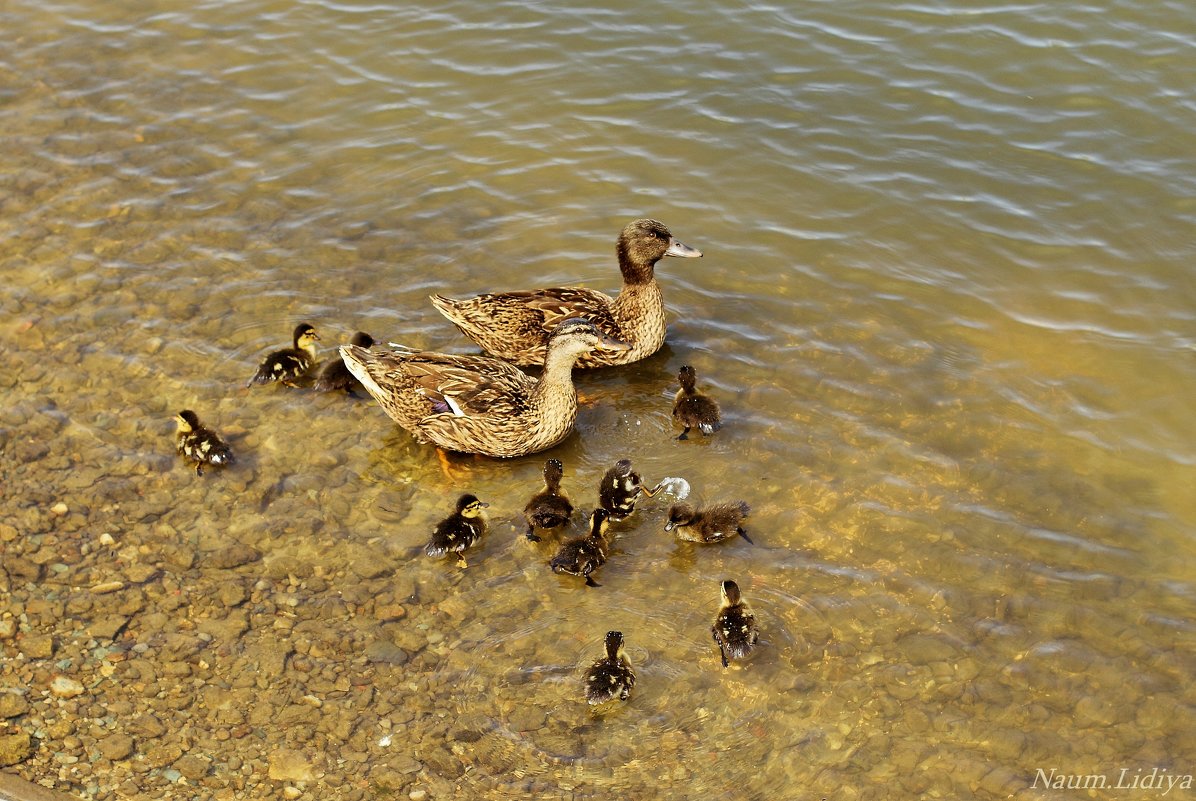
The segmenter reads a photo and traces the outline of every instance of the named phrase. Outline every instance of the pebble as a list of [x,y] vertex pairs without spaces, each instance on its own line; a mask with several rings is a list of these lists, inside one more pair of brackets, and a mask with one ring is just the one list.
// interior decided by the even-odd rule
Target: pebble
[[0,692],[0,719],[6,719],[16,717],[26,713],[29,708],[29,704],[25,696],[18,693],[10,692]]
[[52,657],[54,652],[54,641],[52,635],[37,635],[24,638],[22,642],[22,650],[27,657],[37,659],[47,659]]
[[407,652],[394,643],[388,640],[375,640],[364,648],[364,655],[369,662],[399,665],[405,664],[409,658]]
[[423,789],[414,789],[408,795],[409,801],[425,801],[428,797],[428,792]]
[[294,799],[298,799],[302,794],[302,791],[295,787],[290,785],[284,787],[282,791],[284,798],[294,801]]
[[13,734],[0,735],[0,767],[7,767],[18,764],[26,760],[33,752],[33,745],[30,735],[24,731]]
[[120,733],[116,733],[104,738],[97,743],[98,750],[105,758],[111,761],[117,761],[125,759],[132,753],[135,744],[133,737]]
[[12,618],[7,618],[0,621],[0,640],[5,639],[10,639],[14,637],[17,631],[17,621]]
[[111,581],[98,584],[91,587],[91,592],[98,595],[111,593],[122,589],[126,586],[123,581]]
[[69,512],[69,507],[65,503],[60,501],[50,508],[51,513],[59,517],[66,516]]
[[66,676],[59,675],[54,677],[50,684],[50,691],[52,695],[61,698],[72,698],[81,695],[85,690],[84,685],[77,680]]
[[268,778],[278,781],[309,782],[315,779],[314,769],[308,759],[299,751],[284,748],[272,752],[268,757]]

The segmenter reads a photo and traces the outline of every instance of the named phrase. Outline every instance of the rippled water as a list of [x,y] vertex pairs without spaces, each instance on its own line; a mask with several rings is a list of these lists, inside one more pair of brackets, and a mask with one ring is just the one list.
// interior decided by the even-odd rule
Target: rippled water
[[[675,797],[804,798],[1009,797],[1031,788],[1037,768],[1079,774],[1196,769],[1196,501],[1196,351],[1196,170],[1191,133],[1196,116],[1196,22],[1187,3],[1014,4],[837,2],[795,5],[465,3],[167,2],[8,3],[0,11],[7,46],[0,54],[0,245],[3,423],[10,455],[23,432],[53,420],[50,454],[18,469],[4,503],[16,519],[56,497],[107,512],[124,541],[152,543],[159,530],[137,520],[166,520],[202,553],[238,540],[321,570],[336,593],[356,580],[346,560],[370,552],[392,570],[380,581],[414,589],[408,629],[433,633],[418,661],[376,677],[376,694],[401,710],[415,757],[425,759],[447,714],[467,736],[455,770],[428,758],[415,784],[440,797],[501,797],[515,791],[579,797]],[[684,475],[702,500],[747,499],[754,545],[677,546],[662,531],[663,505],[649,501],[627,525],[595,591],[546,570],[550,549],[520,539],[517,514],[537,486],[544,455],[509,462],[454,460],[454,478],[370,403],[282,390],[242,390],[258,359],[304,319],[321,327],[325,358],[356,329],[416,346],[465,352],[471,348],[425,298],[577,282],[615,292],[614,236],[629,219],[656,217],[706,257],[658,265],[672,322],[664,351],[634,366],[577,376],[585,404],[575,436],[550,453],[566,463],[565,488],[588,510],[603,469],[627,455],[648,479]],[[430,527],[466,489],[491,502],[494,529],[467,571],[415,556]],[[596,716],[579,701],[580,674],[611,627],[623,630],[641,681],[625,707]],[[721,673],[708,631],[722,578],[737,578],[763,626],[764,646],[747,664]],[[173,457],[170,416],[184,406],[234,437],[241,465],[198,481]],[[675,442],[668,411],[677,367],[689,362],[724,407],[727,427],[708,441]]]

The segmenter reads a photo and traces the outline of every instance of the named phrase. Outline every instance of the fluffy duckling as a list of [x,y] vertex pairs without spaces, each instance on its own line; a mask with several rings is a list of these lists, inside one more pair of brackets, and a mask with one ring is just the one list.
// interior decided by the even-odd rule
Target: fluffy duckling
[[[314,389],[321,392],[334,391],[343,391],[349,394],[355,394],[356,390],[363,389],[361,382],[348,370],[343,359],[339,355],[324,367],[314,385]],[[359,331],[352,336],[350,344],[367,349],[375,344],[374,339],[367,333]]]
[[647,497],[652,497],[656,490],[650,490],[643,484],[641,476],[632,470],[632,462],[628,459],[621,459],[607,471],[601,480],[599,488],[599,505],[607,511],[612,521],[617,522],[624,520],[631,515],[641,494]]
[[590,705],[602,704],[615,699],[626,700],[635,684],[636,678],[630,663],[623,650],[624,638],[620,631],[611,631],[606,634],[605,643],[606,656],[594,662],[588,670],[585,679],[585,693],[587,701]]
[[264,384],[275,381],[279,381],[288,386],[295,386],[293,382],[307,373],[316,362],[315,342],[319,340],[319,335],[314,327],[306,323],[300,323],[293,332],[293,348],[280,350],[269,354],[263,361],[247,385]]
[[672,505],[668,512],[668,519],[664,527],[665,531],[675,531],[678,538],[685,541],[707,544],[720,542],[737,535],[752,543],[741,523],[750,513],[750,506],[742,501],[710,505],[703,509],[695,509],[692,505],[683,502]]
[[190,410],[183,410],[176,415],[177,433],[177,452],[194,464],[196,475],[203,475],[203,468],[205,464],[224,466],[231,464],[235,461],[231,449],[218,435],[201,424],[196,414]]
[[590,533],[585,537],[565,542],[549,564],[555,573],[566,573],[583,577],[587,586],[596,587],[600,586],[592,578],[591,573],[604,564],[607,558],[607,546],[606,535],[609,524],[609,514],[602,508],[593,510],[590,520]]
[[684,430],[676,439],[686,440],[691,429],[697,427],[702,434],[709,436],[721,428],[721,416],[718,402],[695,389],[696,373],[692,366],[686,365],[680,368],[678,378],[681,388],[676,392],[672,414],[673,419],[684,426]]
[[560,488],[560,483],[563,476],[563,465],[560,460],[551,459],[546,461],[543,472],[544,480],[544,489],[532,497],[523,511],[527,524],[526,538],[531,541],[538,541],[542,539],[534,533],[535,528],[552,529],[568,524],[573,512],[573,507],[567,496]]
[[733,580],[726,580],[722,582],[721,597],[721,607],[711,628],[713,639],[719,647],[722,665],[725,669],[729,664],[729,659],[740,659],[748,655],[758,642],[759,633],[754,614],[742,598],[738,585]]
[[458,556],[458,565],[463,568],[468,567],[463,552],[477,542],[487,532],[487,520],[483,509],[489,506],[471,494],[464,494],[457,501],[454,513],[443,520],[434,529],[431,540],[425,548],[425,553],[429,556],[436,557],[455,552]]

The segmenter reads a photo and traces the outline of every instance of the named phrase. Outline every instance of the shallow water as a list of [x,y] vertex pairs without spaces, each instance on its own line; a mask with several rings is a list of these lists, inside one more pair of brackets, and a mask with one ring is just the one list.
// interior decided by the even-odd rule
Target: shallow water
[[[10,2],[1,9],[0,108],[7,143],[0,153],[0,341],[11,367],[1,376],[6,515],[34,550],[110,532],[121,545],[198,554],[166,571],[181,586],[204,577],[204,555],[241,541],[266,554],[238,575],[298,576],[286,589],[302,605],[367,588],[407,606],[404,619],[366,629],[334,612],[313,618],[328,642],[393,640],[416,658],[372,676],[376,709],[361,714],[402,737],[356,750],[367,793],[426,788],[436,797],[504,797],[515,791],[570,797],[742,797],[1036,797],[1036,769],[1091,775],[1196,769],[1196,500],[1194,227],[1196,24],[1186,4],[1015,5],[840,3],[733,7],[696,0],[663,6],[476,4]],[[662,352],[627,368],[579,374],[579,433],[549,453],[512,461],[454,459],[454,477],[370,402],[272,388],[243,390],[259,359],[304,319],[322,330],[325,359],[357,329],[414,346],[470,352],[425,297],[577,282],[615,292],[614,236],[627,220],[654,216],[705,257],[657,265],[673,323]],[[747,499],[753,540],[698,549],[663,534],[664,503],[648,500],[626,525],[596,591],[546,570],[553,543],[525,543],[518,518],[548,455],[562,459],[574,503],[589,510],[601,472],[625,456],[650,480],[683,475],[699,500]],[[492,532],[464,570],[418,555],[429,530],[464,490],[491,502]],[[628,705],[596,715],[580,701],[580,675],[612,627],[624,631],[640,681]],[[737,578],[761,623],[764,645],[748,662],[721,673],[709,634],[722,578]],[[231,437],[241,463],[198,480],[173,455],[171,415],[185,407]],[[724,409],[727,425],[714,438],[678,442],[668,414],[678,366],[689,362]],[[116,567],[88,551],[63,565],[71,586],[99,584]],[[422,765],[398,786],[373,771],[405,746]],[[328,648],[306,659],[331,674],[361,655]],[[84,516],[59,531],[44,514],[59,499]],[[25,777],[76,790],[82,778],[25,769]],[[171,792],[159,769],[141,775],[148,793]],[[207,788],[217,792],[226,755],[215,751]],[[290,735],[265,725],[257,736],[268,743]]]

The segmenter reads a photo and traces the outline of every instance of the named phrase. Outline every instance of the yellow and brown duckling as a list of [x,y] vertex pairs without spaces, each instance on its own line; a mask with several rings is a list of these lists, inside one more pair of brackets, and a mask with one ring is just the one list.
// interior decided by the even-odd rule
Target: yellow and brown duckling
[[609,631],[605,638],[605,657],[595,661],[587,671],[585,679],[585,694],[587,702],[591,705],[598,705],[617,699],[626,700],[635,684],[636,677],[629,661],[624,652],[624,637],[620,631]]
[[177,433],[177,452],[194,464],[196,475],[203,475],[204,465],[227,466],[235,461],[231,449],[217,434],[201,424],[195,412],[188,410],[183,410],[176,415]]
[[607,511],[612,521],[617,522],[624,520],[631,515],[640,496],[652,497],[656,489],[650,490],[643,484],[641,476],[632,469],[632,462],[628,459],[621,459],[604,474],[599,487],[599,505]]
[[563,474],[563,465],[560,460],[552,459],[546,461],[543,472],[544,480],[544,489],[532,497],[525,507],[523,513],[527,524],[526,539],[533,541],[540,541],[540,537],[535,534],[535,528],[552,529],[567,525],[573,513],[573,507],[565,493],[561,490],[560,485]]
[[671,417],[685,428],[676,439],[686,440],[691,429],[696,427],[704,435],[709,436],[721,428],[721,417],[719,405],[716,401],[696,389],[696,372],[692,366],[686,365],[679,368],[678,379],[681,387],[676,393]]
[[609,524],[609,515],[603,508],[593,510],[590,519],[590,530],[587,536],[565,542],[550,562],[551,569],[556,573],[565,573],[583,577],[587,586],[596,587],[600,586],[591,577],[592,572],[603,565],[607,559],[608,544],[606,535]]
[[468,567],[463,552],[475,544],[487,532],[487,521],[484,509],[489,506],[471,494],[463,494],[457,501],[454,513],[438,523],[433,532],[431,540],[425,548],[425,552],[428,556],[437,557],[453,553],[458,555],[458,565],[463,568]]
[[[314,390],[323,392],[342,391],[354,395],[356,390],[363,389],[361,382],[349,371],[344,362],[343,358],[338,355],[323,368],[314,385]],[[366,349],[372,347],[375,343],[373,338],[367,333],[358,331],[353,336],[350,341],[352,345]]]
[[302,323],[293,330],[293,347],[270,353],[263,361],[247,385],[264,384],[277,381],[291,387],[295,386],[294,381],[304,376],[316,363],[315,342],[319,340],[319,335],[314,327],[306,323]]
[[564,319],[587,317],[606,336],[628,343],[630,349],[616,352],[596,351],[580,357],[577,367],[586,368],[625,364],[640,360],[657,351],[665,343],[666,321],[662,294],[654,275],[655,263],[665,256],[696,258],[702,253],[675,240],[668,228],[657,220],[642,219],[626,224],[618,238],[616,250],[624,284],[618,296],[612,299],[604,293],[581,287],[551,288],[481,295],[460,301],[434,294],[430,299],[436,308],[488,354],[519,365],[534,366],[542,363],[551,334]]
[[412,433],[419,442],[430,442],[447,450],[497,457],[516,457],[548,449],[566,438],[573,429],[577,411],[577,395],[572,380],[572,366],[581,355],[595,349],[625,350],[627,345],[607,338],[586,319],[570,319],[559,324],[550,338],[540,377],[536,379],[509,363],[492,358],[421,351],[377,352],[346,344],[339,349],[349,369],[395,422]]
[[723,668],[729,667],[729,659],[740,659],[748,655],[757,644],[759,637],[759,632],[754,614],[742,598],[738,585],[733,580],[722,581],[721,597],[721,607],[711,628],[713,638],[718,646]]
[[698,509],[688,503],[682,502],[671,505],[664,531],[674,531],[680,540],[704,544],[721,542],[737,535],[752,543],[741,524],[750,513],[750,506],[741,500],[735,502],[721,503]]

